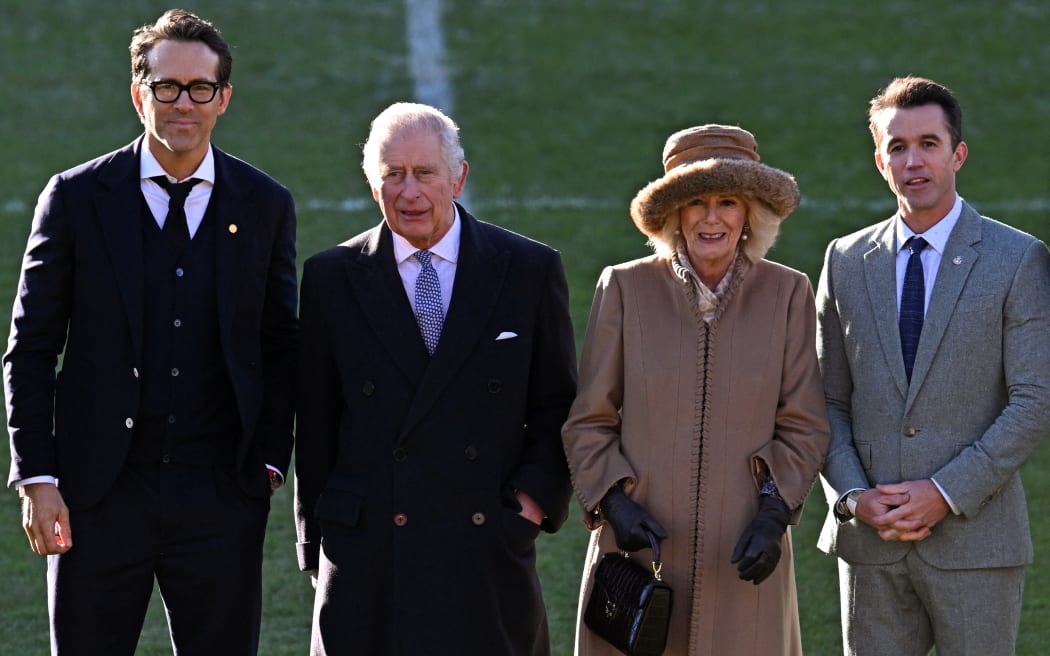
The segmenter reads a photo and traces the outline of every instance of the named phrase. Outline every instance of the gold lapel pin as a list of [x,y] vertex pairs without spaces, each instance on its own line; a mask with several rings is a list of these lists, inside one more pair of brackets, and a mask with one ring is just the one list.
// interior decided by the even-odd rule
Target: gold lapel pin
[[230,224],[228,227],[228,231],[232,234],[236,234],[238,230],[238,226],[235,224]]
[[962,263],[962,259],[960,256],[956,256],[953,260],[953,264],[955,265],[959,265]]

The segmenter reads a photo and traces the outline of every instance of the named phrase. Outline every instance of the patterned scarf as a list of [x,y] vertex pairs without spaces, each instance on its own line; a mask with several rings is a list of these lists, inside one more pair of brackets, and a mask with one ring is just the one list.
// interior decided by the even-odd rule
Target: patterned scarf
[[730,287],[737,267],[735,262],[740,256],[739,250],[727,272],[713,290],[709,289],[701,280],[690,263],[686,246],[683,242],[679,242],[672,257],[672,266],[679,277],[692,283],[697,293],[698,308],[702,318],[709,325],[715,317],[720,304]]

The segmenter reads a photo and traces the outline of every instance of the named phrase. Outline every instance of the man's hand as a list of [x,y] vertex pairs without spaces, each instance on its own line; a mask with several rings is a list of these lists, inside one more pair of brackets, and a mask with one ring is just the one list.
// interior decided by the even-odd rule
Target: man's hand
[[883,492],[892,486],[882,486],[882,490],[875,488],[866,489],[857,500],[857,505],[854,515],[860,521],[878,530],[888,528],[881,523],[885,514],[906,503],[910,497],[904,492],[897,493]]
[[313,589],[316,590],[318,585],[319,569],[312,569],[310,573],[311,584]]
[[520,515],[538,526],[542,525],[544,514],[537,502],[524,492],[519,490],[515,492],[517,500],[521,506]]
[[24,529],[34,552],[42,556],[65,553],[73,546],[68,509],[56,485],[46,482],[22,486],[23,504],[22,512]]
[[875,490],[882,495],[904,495],[907,500],[876,518],[877,527],[881,538],[888,541],[922,541],[931,535],[933,527],[943,519],[950,511],[948,504],[935,484],[929,479],[914,481],[907,481],[892,485],[878,485]]

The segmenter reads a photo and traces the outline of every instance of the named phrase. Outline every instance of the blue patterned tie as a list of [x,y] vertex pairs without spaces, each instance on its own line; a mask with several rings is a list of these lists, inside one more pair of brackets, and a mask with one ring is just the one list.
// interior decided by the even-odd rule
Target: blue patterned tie
[[427,250],[420,250],[415,253],[416,259],[421,263],[421,269],[415,282],[415,314],[424,342],[429,353],[433,355],[440,337],[444,316],[442,303],[440,282],[436,271],[431,263],[432,253]]
[[910,382],[914,361],[924,321],[925,288],[921,252],[929,244],[922,238],[914,235],[905,244],[905,248],[910,249],[910,255],[907,263],[902,292],[899,316],[899,327],[904,364],[908,381]]

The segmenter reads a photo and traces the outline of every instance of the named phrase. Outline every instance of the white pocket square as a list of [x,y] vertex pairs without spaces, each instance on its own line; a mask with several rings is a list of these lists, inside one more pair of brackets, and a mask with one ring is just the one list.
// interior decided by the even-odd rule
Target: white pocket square
[[496,337],[496,341],[506,340],[518,337],[517,333],[509,331],[503,331]]

